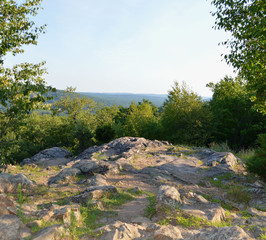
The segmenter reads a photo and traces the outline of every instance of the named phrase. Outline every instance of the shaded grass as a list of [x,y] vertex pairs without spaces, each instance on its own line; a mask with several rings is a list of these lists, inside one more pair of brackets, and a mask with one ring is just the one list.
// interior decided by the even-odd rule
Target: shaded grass
[[197,216],[190,215],[185,213],[181,210],[177,208],[174,212],[170,209],[166,209],[165,212],[165,217],[159,221],[158,220],[158,224],[163,225],[168,225],[168,224],[181,226],[185,228],[189,228],[193,227],[200,228],[210,226],[220,227],[231,226],[231,220],[229,219],[225,220],[227,221],[215,222],[211,222],[207,220]]

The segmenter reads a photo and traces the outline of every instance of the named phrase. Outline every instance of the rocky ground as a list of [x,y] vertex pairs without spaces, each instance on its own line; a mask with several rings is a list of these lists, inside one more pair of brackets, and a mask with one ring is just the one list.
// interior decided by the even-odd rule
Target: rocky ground
[[123,137],[104,145],[90,148],[74,158],[68,151],[60,148],[53,148],[45,150],[29,159],[25,159],[20,166],[8,166],[5,173],[0,173],[0,240],[31,239],[39,240],[68,239],[122,239],[126,240],[135,239],[146,239],[167,240],[174,239],[203,240],[266,239],[266,192],[265,183],[253,176],[249,176],[245,171],[242,161],[229,152],[218,153],[210,149],[173,146],[165,142],[147,140],[143,138]]

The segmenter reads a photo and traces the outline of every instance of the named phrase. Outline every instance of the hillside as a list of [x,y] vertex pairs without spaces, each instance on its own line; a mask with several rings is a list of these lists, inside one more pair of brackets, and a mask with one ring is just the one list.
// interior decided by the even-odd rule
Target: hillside
[[[72,157],[69,151],[59,148],[53,148],[45,150],[34,156],[23,161],[23,166],[8,166],[6,173],[0,173],[0,239],[4,240],[17,239],[47,239],[51,240],[60,239],[74,239],[91,240],[95,239],[112,240],[182,239],[189,240],[212,240],[265,239],[266,201],[265,183],[253,177],[252,179],[244,172],[243,163],[231,153],[225,152],[220,153],[207,148],[189,148],[181,146],[174,146],[166,142],[152,141],[142,138],[123,137],[115,140],[101,146],[90,147],[76,157]],[[19,183],[23,187],[20,191]]]
[[166,100],[167,96],[166,94],[142,94],[122,93],[99,93],[83,92],[79,92],[80,96],[85,96],[91,98],[97,102],[99,103],[101,102],[105,105],[110,106],[115,105],[125,107],[129,107],[132,101],[133,102],[137,103],[142,101],[144,99],[151,101],[154,105],[158,107],[162,106],[164,101]]

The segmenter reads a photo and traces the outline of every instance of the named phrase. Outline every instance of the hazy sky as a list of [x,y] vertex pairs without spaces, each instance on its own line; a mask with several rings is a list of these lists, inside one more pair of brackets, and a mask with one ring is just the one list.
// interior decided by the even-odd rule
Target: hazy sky
[[211,92],[205,86],[209,81],[217,82],[226,75],[234,75],[232,70],[222,59],[221,54],[227,50],[218,44],[230,36],[224,32],[212,29],[215,20],[210,13],[213,8],[210,3],[211,0],[67,0],[44,0],[42,4],[44,9],[33,19],[39,24],[47,24],[47,33],[39,37],[38,46],[27,46],[25,54],[15,57],[7,56],[4,63],[11,64],[18,62],[27,61],[35,63],[45,60],[49,73],[46,77],[47,83],[59,89],[64,89],[68,86],[77,87],[77,91],[90,92],[120,92],[143,93],[167,93],[174,81],[185,82],[195,91],[203,96],[211,96]]

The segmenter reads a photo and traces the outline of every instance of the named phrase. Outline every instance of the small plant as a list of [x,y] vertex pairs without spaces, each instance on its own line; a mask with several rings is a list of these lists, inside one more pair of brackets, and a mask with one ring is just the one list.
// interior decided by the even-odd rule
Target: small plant
[[19,205],[17,215],[18,213],[18,215],[22,220],[23,222],[24,216],[24,215],[22,211],[23,197],[22,191],[22,187],[21,184],[19,184],[17,190],[17,197]]
[[259,239],[264,240],[266,240],[266,234],[261,234]]
[[221,206],[225,209],[230,211],[234,209],[232,208],[234,208],[232,203],[222,203]]
[[71,208],[70,218],[70,222],[69,229],[72,240],[78,240],[77,229],[77,225],[78,223],[75,215],[74,212],[73,208]]
[[145,209],[146,215],[148,218],[152,218],[156,213],[156,197],[155,195],[151,193],[147,193],[148,195],[147,199],[149,200],[149,204]]
[[231,150],[227,142],[223,142],[225,143],[216,144],[218,143],[212,143],[210,144],[210,148],[217,152],[231,152]]
[[258,142],[260,145],[260,147],[255,151],[254,156],[249,158],[246,162],[247,170],[252,173],[256,174],[265,180],[266,178],[266,134],[261,134],[260,136],[259,134]]
[[227,192],[228,197],[233,201],[238,202],[236,203],[241,203],[248,204],[248,203],[250,200],[250,195],[245,188],[245,187],[238,185],[232,185],[234,186],[230,186],[229,190]]
[[103,160],[107,160],[109,157],[105,154],[107,153],[97,152],[99,153],[95,153],[93,156],[96,160],[100,161]]

